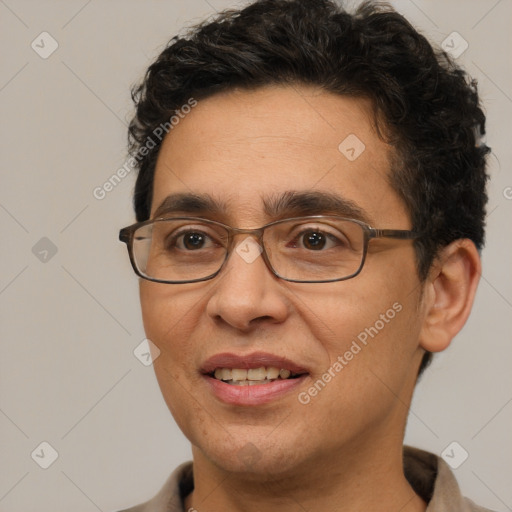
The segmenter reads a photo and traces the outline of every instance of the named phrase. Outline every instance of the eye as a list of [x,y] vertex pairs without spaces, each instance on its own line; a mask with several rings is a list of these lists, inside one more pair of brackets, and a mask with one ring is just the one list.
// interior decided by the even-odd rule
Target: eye
[[312,251],[321,251],[324,249],[329,249],[335,247],[341,248],[346,247],[348,243],[347,240],[341,232],[338,236],[319,228],[308,228],[299,232],[290,243],[292,247],[299,248],[303,248]]
[[184,248],[189,250],[193,250],[202,248],[206,242],[207,237],[203,233],[197,232],[187,232],[187,233],[180,235],[179,239],[181,243],[179,248]]
[[202,249],[207,249],[215,246],[219,246],[220,244],[216,244],[213,239],[209,235],[202,231],[188,229],[190,230],[181,230],[178,232],[173,232],[166,238],[165,247],[168,250],[176,249],[186,251],[196,251]]
[[300,240],[305,248],[315,250],[319,250],[324,248],[327,242],[327,239],[324,233],[317,231],[309,231],[301,233]]

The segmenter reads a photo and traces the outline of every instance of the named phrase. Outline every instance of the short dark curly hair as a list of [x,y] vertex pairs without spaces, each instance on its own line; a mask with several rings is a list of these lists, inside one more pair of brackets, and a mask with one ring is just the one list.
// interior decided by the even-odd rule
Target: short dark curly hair
[[[425,234],[416,244],[418,275],[424,280],[439,249],[459,238],[470,238],[479,250],[483,247],[486,201],[486,156],[490,150],[482,141],[485,130],[485,115],[480,107],[476,83],[444,52],[434,48],[406,19],[384,3],[364,2],[351,14],[331,0],[257,0],[240,10],[227,10],[189,30],[184,36],[175,36],[148,69],[142,82],[131,90],[136,112],[129,126],[129,152],[136,158],[138,173],[134,194],[134,205],[137,221],[148,220],[150,213],[155,166],[162,139],[154,137],[155,130],[169,122],[170,117],[192,98],[199,100],[230,89],[254,89],[268,85],[291,84],[313,85],[332,93],[359,98],[369,98],[374,108],[376,126],[382,138],[394,148],[390,184],[403,200],[410,215],[413,229]],[[430,361],[431,354],[426,353],[421,364],[420,374]]]

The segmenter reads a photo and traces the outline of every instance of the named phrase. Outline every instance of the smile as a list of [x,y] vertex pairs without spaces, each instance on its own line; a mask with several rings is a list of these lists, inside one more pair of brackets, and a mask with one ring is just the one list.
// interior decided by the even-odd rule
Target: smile
[[277,402],[301,388],[310,375],[309,369],[299,363],[279,355],[262,352],[241,353],[223,352],[210,357],[201,364],[200,370],[207,388],[217,399],[226,404],[237,406],[257,406],[272,402]]
[[284,380],[296,378],[301,375],[298,373],[293,373],[287,369],[280,369],[276,367],[263,367],[247,369],[229,368],[216,368],[211,376],[218,380],[222,381],[228,384],[239,386],[248,386],[269,384],[277,380]]

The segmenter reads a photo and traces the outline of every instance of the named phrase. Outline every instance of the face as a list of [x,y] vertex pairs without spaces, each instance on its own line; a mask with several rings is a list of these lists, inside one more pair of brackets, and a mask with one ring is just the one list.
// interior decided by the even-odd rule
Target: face
[[[320,467],[340,457],[364,457],[389,443],[402,442],[406,413],[423,351],[418,346],[421,318],[420,286],[416,271],[414,250],[410,241],[372,239],[363,270],[354,278],[339,282],[315,284],[286,282],[273,275],[260,257],[249,263],[234,251],[219,275],[210,281],[185,284],[164,284],[140,280],[140,295],[146,335],[162,351],[153,364],[162,393],[177,423],[192,443],[196,461],[255,477],[261,474],[290,475],[304,468]],[[328,193],[355,207],[373,228],[410,229],[410,220],[402,202],[389,184],[391,148],[380,140],[373,127],[370,104],[364,100],[338,96],[310,88],[296,86],[221,93],[199,102],[165,138],[157,163],[151,216],[200,216],[240,228],[258,228],[283,216],[270,216],[263,203],[289,193]],[[293,370],[300,377],[251,386],[238,386],[218,380],[212,375],[215,368],[251,369],[261,367]],[[224,206],[218,211],[162,211],[159,207],[170,194],[208,195]],[[334,212],[321,210],[305,212],[290,209],[286,217]],[[235,244],[248,239],[242,233]]]

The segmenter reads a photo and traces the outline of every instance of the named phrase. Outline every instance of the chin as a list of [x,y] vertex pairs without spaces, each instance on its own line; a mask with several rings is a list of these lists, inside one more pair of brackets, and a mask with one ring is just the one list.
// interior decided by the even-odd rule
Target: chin
[[296,445],[290,441],[290,435],[288,443],[276,438],[271,443],[269,439],[259,439],[255,437],[245,436],[241,439],[231,437],[223,442],[210,438],[209,444],[200,448],[194,447],[194,458],[198,456],[206,459],[221,470],[230,473],[235,473],[250,481],[265,481],[270,478],[275,479],[293,474],[302,461]]
[[[225,472],[236,474],[246,480],[254,482],[264,482],[270,480],[274,481],[286,476],[289,477],[296,471],[296,467],[287,461],[281,456],[277,457],[268,454],[264,454],[256,452],[251,453],[249,451],[238,458],[228,460],[224,457],[220,458],[217,457],[211,461]],[[242,448],[241,452],[245,451]]]

